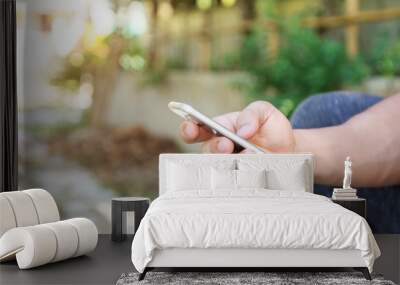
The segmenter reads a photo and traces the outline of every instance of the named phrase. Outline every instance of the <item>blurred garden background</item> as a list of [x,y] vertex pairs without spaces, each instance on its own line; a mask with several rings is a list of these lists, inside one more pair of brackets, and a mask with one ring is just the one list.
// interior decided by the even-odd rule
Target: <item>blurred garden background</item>
[[102,233],[110,232],[110,198],[117,196],[142,196],[156,198],[158,189],[158,154],[168,152],[199,152],[199,147],[184,145],[179,139],[179,119],[167,109],[167,103],[172,100],[187,102],[211,116],[226,112],[239,110],[253,100],[269,100],[289,117],[298,104],[310,95],[337,90],[354,90],[387,97],[400,91],[400,2],[396,0],[144,0],[18,0],[17,46],[20,159],[20,188],[44,188],[50,191],[59,203],[63,217],[85,216],[94,220]]

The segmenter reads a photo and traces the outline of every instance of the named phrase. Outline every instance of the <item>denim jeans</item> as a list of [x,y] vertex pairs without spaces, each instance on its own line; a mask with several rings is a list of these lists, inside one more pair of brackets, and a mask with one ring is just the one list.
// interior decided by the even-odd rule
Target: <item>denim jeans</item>
[[[303,102],[298,107],[292,115],[291,122],[294,128],[300,128],[304,129],[311,128],[318,128],[332,126],[342,124],[353,116],[363,111],[382,100],[382,98],[359,93],[345,92],[330,92],[309,97]],[[358,188],[358,196],[367,199],[367,220],[373,232],[375,233],[400,234],[400,186],[386,186],[388,187],[370,188]],[[329,185],[315,185],[314,189],[314,193],[330,197],[332,194],[333,186]],[[373,135],[373,129],[370,134]]]

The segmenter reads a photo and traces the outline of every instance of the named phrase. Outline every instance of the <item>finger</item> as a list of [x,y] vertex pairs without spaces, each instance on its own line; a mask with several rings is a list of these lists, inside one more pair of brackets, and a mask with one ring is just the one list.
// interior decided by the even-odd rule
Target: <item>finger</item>
[[267,102],[260,101],[256,101],[247,106],[238,116],[236,124],[237,126],[237,134],[242,137],[247,139],[250,138],[256,134],[259,128],[265,121],[269,116],[275,109],[273,105]]
[[239,129],[243,128],[248,123],[252,124],[256,131],[253,129],[247,132],[243,131],[244,135],[242,135],[252,143],[262,147],[266,150],[274,152],[291,152],[294,148],[294,141],[292,128],[290,123],[284,115],[269,102],[258,101],[249,105],[244,111],[242,116],[239,115],[238,120]]
[[206,153],[232,153],[234,149],[234,145],[232,141],[225,137],[215,137],[211,139],[202,144],[202,151]]
[[[195,143],[205,141],[211,138],[215,135],[208,127],[204,126],[200,126],[197,124],[190,121],[184,121],[181,125],[180,130],[180,134],[183,139],[186,143]],[[231,112],[233,113],[228,113],[214,118],[213,120],[220,124],[226,128],[234,132],[236,131],[235,125],[237,117],[240,112]]]
[[[234,150],[234,146],[233,142],[225,137],[219,136],[206,141],[202,146],[203,152],[208,153],[232,153]],[[233,132],[237,131],[235,126],[237,118],[240,112],[232,112],[220,116],[214,117],[213,120],[224,127]]]
[[183,139],[186,143],[195,143],[205,141],[213,137],[214,135],[210,130],[204,127],[199,126],[196,124],[192,122],[188,121],[184,121],[181,125],[180,130],[180,134]]
[[239,112],[232,112],[219,116],[215,117],[212,119],[224,127],[233,132],[236,132],[236,122],[239,115]]

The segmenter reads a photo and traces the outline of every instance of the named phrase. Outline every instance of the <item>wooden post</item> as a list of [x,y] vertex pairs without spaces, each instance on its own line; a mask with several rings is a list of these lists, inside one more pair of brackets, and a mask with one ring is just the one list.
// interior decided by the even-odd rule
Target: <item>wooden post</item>
[[[346,26],[345,31],[346,50],[349,57],[353,57],[357,55],[358,53],[358,39],[359,31],[358,24],[353,22],[351,22]],[[359,12],[359,0],[346,0],[345,4],[346,6],[346,15],[349,16],[354,16],[358,14]]]
[[105,114],[110,103],[119,73],[119,59],[122,53],[124,46],[124,41],[120,35],[113,35],[109,43],[110,51],[107,61],[103,64],[95,68],[93,72],[94,74],[92,103],[90,113],[90,123],[92,128],[101,128],[106,126]]
[[280,44],[280,39],[278,26],[275,22],[270,22],[269,24],[268,22],[267,47],[267,54],[269,59],[273,58],[277,55]]
[[[240,2],[240,7],[242,16],[242,20],[246,25],[249,23],[253,24],[253,23],[257,16],[256,9],[256,5],[255,0],[243,0]],[[245,26],[243,30],[244,36],[248,35],[252,30],[251,24],[247,26]]]
[[160,34],[159,36],[158,21],[158,10],[159,6],[157,0],[152,0],[151,3],[151,27],[150,29],[152,34],[151,37],[151,41],[149,49],[149,67],[154,70],[159,69],[160,69],[160,60],[158,52],[160,47],[159,46],[159,40]]
[[211,58],[211,40],[212,42],[211,33],[213,16],[212,13],[212,9],[208,9],[207,11],[203,12],[203,23],[200,40],[200,49],[201,53],[200,62],[200,69],[205,70],[209,69],[210,62]]

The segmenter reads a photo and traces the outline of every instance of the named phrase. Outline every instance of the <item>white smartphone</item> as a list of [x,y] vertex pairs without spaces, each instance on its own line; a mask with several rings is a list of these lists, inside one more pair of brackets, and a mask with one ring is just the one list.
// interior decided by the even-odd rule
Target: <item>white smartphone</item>
[[[201,113],[188,104],[176,102],[170,102],[168,105],[169,109],[176,114],[186,120],[192,121],[197,124],[206,126],[213,132],[217,135],[223,136],[228,138],[235,143],[235,151],[240,151],[240,149],[248,149],[253,151],[256,153],[265,153],[265,151],[237,135],[220,124]],[[236,147],[240,145],[240,148]]]

